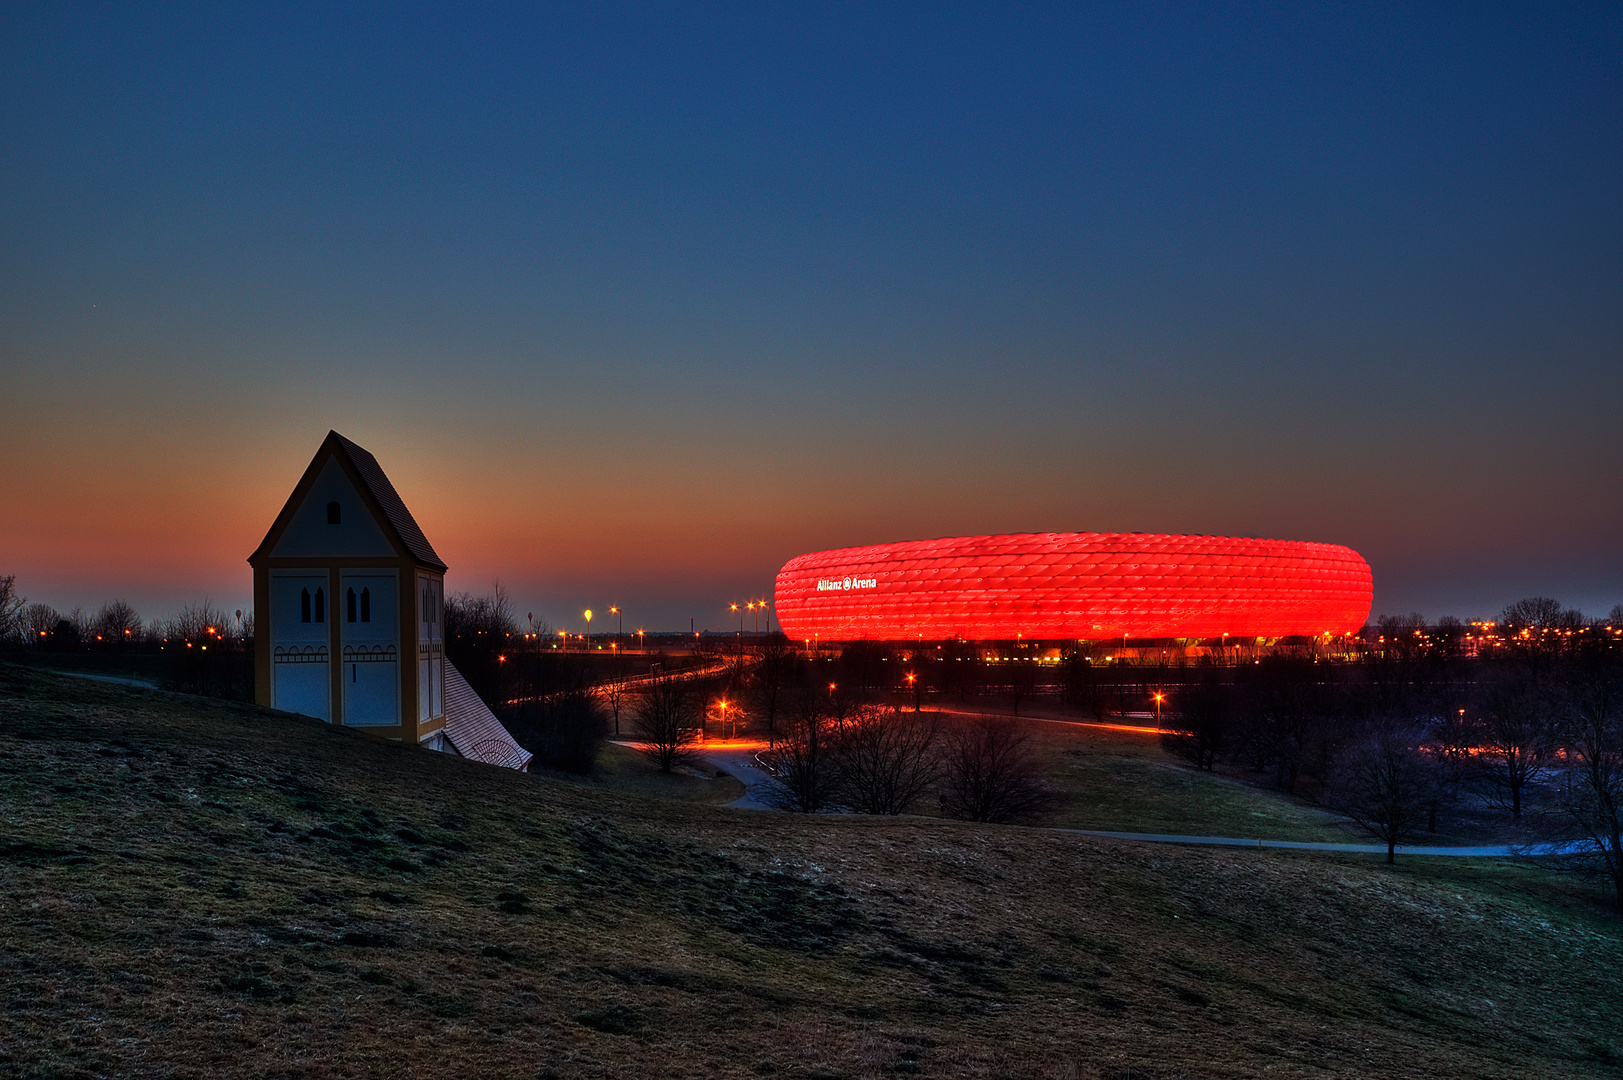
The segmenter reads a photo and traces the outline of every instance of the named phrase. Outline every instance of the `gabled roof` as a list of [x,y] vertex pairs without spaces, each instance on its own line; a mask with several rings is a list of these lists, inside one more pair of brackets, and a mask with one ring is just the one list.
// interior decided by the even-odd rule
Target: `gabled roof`
[[432,547],[394,487],[372,454],[335,431],[330,431],[256,551],[249,558],[250,563],[271,553],[274,539],[279,536],[327,459],[336,456],[359,481],[362,494],[369,497],[400,545],[420,564],[443,571],[448,569]]
[[444,733],[460,756],[490,764],[521,770],[530,762],[532,755],[521,747],[451,663],[447,659],[444,664],[446,721]]

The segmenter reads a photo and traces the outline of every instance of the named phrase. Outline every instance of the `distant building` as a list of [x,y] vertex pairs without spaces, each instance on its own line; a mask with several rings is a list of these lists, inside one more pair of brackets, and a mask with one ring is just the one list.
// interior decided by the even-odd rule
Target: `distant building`
[[1372,600],[1372,574],[1364,558],[1348,547],[1333,544],[1249,538],[1135,533],[1040,533],[948,538],[814,552],[790,560],[776,576],[775,605],[782,630],[794,640],[945,640],[1182,639],[1340,635],[1355,631],[1367,620]]
[[329,432],[250,561],[254,577],[256,699],[263,705],[369,731],[384,737],[522,770],[531,760],[445,658],[442,621],[445,567],[372,454],[335,432]]

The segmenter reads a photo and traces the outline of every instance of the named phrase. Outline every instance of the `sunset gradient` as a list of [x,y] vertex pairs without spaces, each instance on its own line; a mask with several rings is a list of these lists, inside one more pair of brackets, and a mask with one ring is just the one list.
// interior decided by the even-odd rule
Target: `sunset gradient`
[[1602,614],[1623,595],[1623,14],[1602,4],[1510,9],[1024,7],[992,10],[729,6],[191,8],[10,4],[0,21],[0,573],[63,611],[123,596],[150,618],[197,600],[248,608],[251,552],[329,428],[371,449],[448,565],[447,589],[482,591],[501,578],[519,611],[578,633],[584,609],[620,606],[630,629],[737,628],[728,604],[769,598],[776,569],[800,552],[941,536],[1090,530],[1320,538],[1358,550],[1375,570],[1374,612],[1483,615],[1533,594]]

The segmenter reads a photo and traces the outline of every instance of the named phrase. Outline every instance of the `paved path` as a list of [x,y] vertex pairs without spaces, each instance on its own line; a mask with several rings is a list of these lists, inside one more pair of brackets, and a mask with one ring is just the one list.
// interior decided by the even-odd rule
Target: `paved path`
[[777,809],[761,799],[761,795],[770,787],[771,777],[756,761],[755,754],[766,747],[764,743],[757,746],[737,746],[701,748],[700,756],[737,778],[745,785],[745,795],[726,805],[735,808],[762,810]]
[[64,676],[81,678],[124,685],[156,689],[160,686],[156,680],[143,679],[132,677],[124,677],[78,671],[65,671],[49,669],[45,669],[50,673]]
[[[1324,842],[1308,842],[1167,834],[1138,833],[1077,829],[1059,829],[1058,831],[1133,841],[1320,851],[1351,853],[1387,853],[1386,845]],[[1535,847],[1493,846],[1421,846],[1397,845],[1397,854],[1462,857],[1509,857],[1521,855],[1560,854],[1574,845],[1543,845]]]

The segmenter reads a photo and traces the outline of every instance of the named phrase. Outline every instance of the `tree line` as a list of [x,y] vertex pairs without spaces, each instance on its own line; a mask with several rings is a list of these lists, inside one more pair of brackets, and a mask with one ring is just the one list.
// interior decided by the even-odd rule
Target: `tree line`
[[1509,836],[1539,851],[1550,866],[1605,878],[1623,907],[1623,618],[1616,608],[1607,619],[1590,620],[1543,597],[1511,604],[1494,624],[1478,624],[1494,644],[1472,649],[1440,647],[1424,625],[1391,627],[1353,662],[1330,663],[1286,650],[1234,667],[1199,664],[1166,681],[1163,745],[1197,769],[1213,770],[1218,764],[1257,775],[1284,792],[1310,797],[1345,814],[1386,847],[1390,861],[1398,845],[1438,831],[1440,820],[1497,815]]
[[[960,724],[945,724],[938,715],[840,694],[837,685],[825,688],[799,679],[779,687],[769,697],[773,721],[771,741],[758,758],[772,779],[764,798],[778,809],[804,813],[838,811],[893,816],[934,804],[944,816],[983,822],[1033,821],[1054,806],[1057,798],[1012,720],[988,716]],[[696,758],[707,720],[707,688],[674,675],[653,679],[633,693],[629,708],[634,736],[664,772]],[[761,679],[757,680],[755,701],[762,699]]]
[[31,656],[66,667],[80,667],[93,660],[118,660],[115,670],[172,690],[238,700],[253,700],[253,612],[227,612],[206,601],[186,605],[168,617],[144,620],[127,600],[113,598],[93,613],[79,606],[65,613],[44,602],[31,602],[20,592],[14,575],[0,576],[0,649]]

